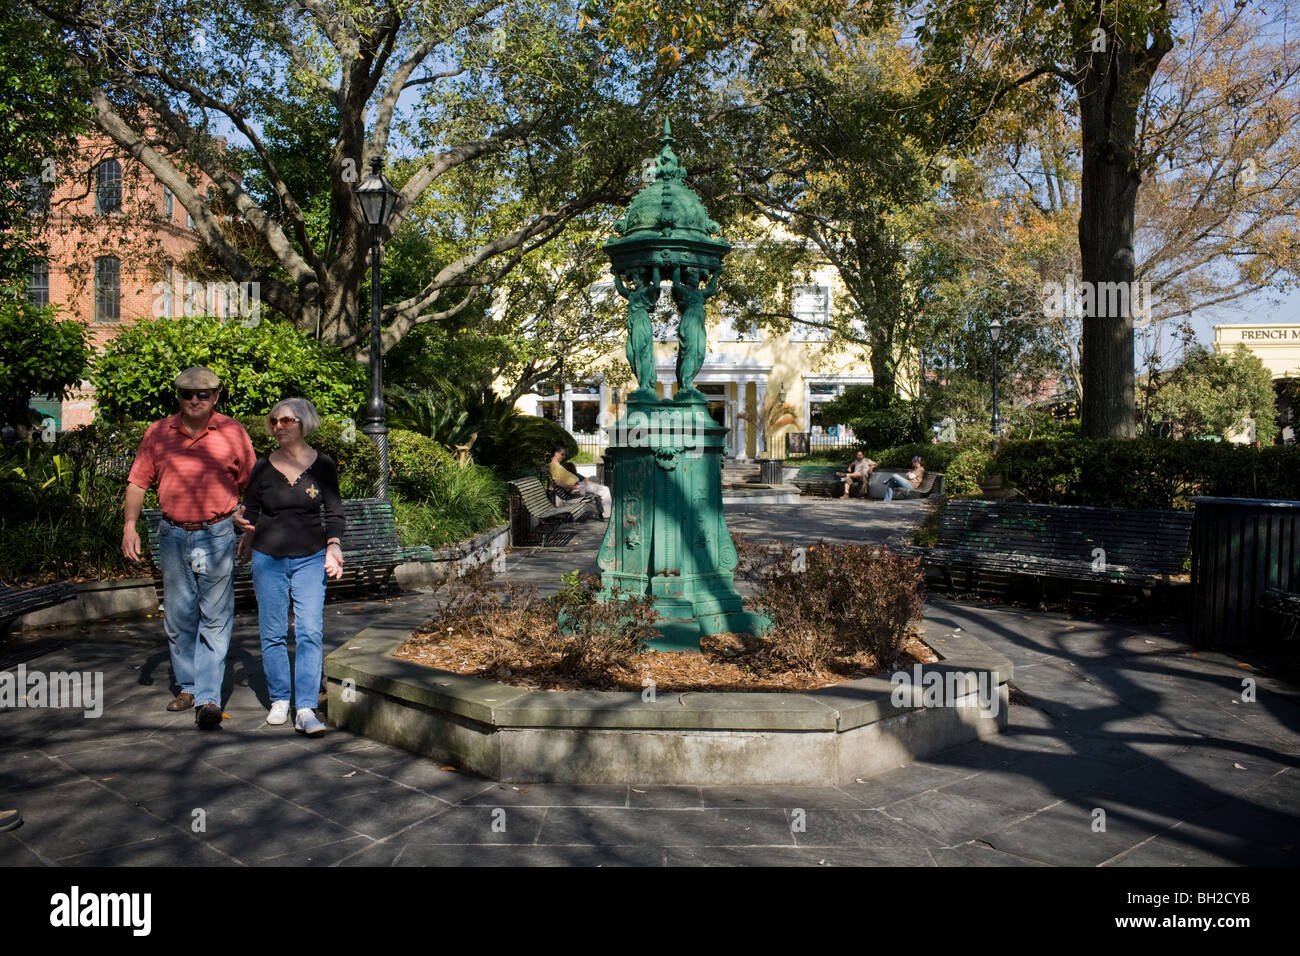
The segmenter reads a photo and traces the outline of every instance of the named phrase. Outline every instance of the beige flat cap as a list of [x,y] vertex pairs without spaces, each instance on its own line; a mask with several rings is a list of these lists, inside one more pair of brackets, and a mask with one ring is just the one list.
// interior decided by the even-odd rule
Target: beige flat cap
[[201,389],[212,389],[220,387],[220,382],[216,374],[207,367],[195,366],[185,370],[177,376],[174,383],[176,388]]

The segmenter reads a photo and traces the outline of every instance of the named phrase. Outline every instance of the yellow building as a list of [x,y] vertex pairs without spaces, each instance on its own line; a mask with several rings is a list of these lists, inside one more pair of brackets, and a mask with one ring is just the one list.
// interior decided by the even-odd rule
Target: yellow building
[[1214,326],[1214,348],[1217,353],[1231,352],[1238,344],[1243,345],[1261,360],[1275,380],[1288,377],[1300,377],[1300,323],[1249,323]]
[[[776,335],[757,328],[737,328],[723,310],[711,307],[707,352],[703,366],[695,378],[694,386],[710,397],[710,410],[716,422],[728,429],[728,448],[737,459],[781,456],[785,451],[784,432],[807,433],[811,447],[837,447],[852,441],[852,433],[836,423],[823,421],[818,408],[852,384],[872,384],[873,377],[859,347],[829,349],[830,330],[815,325],[828,323],[842,287],[833,268],[826,267],[814,273],[811,283],[792,286],[794,320],[788,333]],[[519,400],[520,410],[562,422],[586,450],[597,455],[608,441],[606,429],[622,410],[621,401],[627,390],[611,387],[598,375],[594,381],[565,384],[565,396],[529,394]],[[675,389],[676,325],[670,296],[665,289],[655,327],[657,391],[661,397],[670,396]],[[780,429],[770,445],[755,423],[767,399],[785,401],[792,409],[796,424]],[[626,364],[621,350],[596,367]]]

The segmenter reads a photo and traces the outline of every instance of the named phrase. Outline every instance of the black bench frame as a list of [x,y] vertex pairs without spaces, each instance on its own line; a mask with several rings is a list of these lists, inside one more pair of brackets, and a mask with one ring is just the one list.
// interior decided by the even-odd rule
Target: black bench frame
[[[327,580],[327,596],[354,591],[379,592],[389,588],[395,568],[402,563],[435,561],[435,550],[427,546],[402,546],[398,539],[392,501],[381,497],[343,500],[346,528],[341,543],[344,561],[342,578]],[[163,517],[158,509],[147,509],[142,516],[146,521],[155,588],[161,605],[164,598],[158,547],[159,525]],[[256,603],[251,576],[251,564],[236,563],[235,571],[236,607],[250,607]]]
[[[507,482],[510,489],[510,526],[513,532],[515,525],[515,502],[518,501],[523,515],[538,522],[537,532],[543,547],[547,546],[547,538],[558,533],[556,526],[563,521],[573,521],[591,514],[599,514],[599,506],[591,496],[576,496],[570,499],[553,501],[549,498],[540,478],[524,477]],[[512,541],[512,545],[524,545],[523,541]]]
[[949,502],[941,518],[938,538],[933,548],[904,548],[899,550],[921,557],[925,566],[941,569],[949,588],[954,588],[953,570],[964,571],[968,588],[978,588],[980,571],[1032,577],[1037,583],[1041,601],[1045,579],[1134,586],[1145,590],[1169,585],[1172,577],[1181,573],[1190,544],[1192,512],[1116,509],[960,500]]
[[17,619],[35,611],[55,606],[75,598],[77,591],[76,586],[69,582],[61,581],[26,589],[0,588],[0,636],[7,634],[13,624]]

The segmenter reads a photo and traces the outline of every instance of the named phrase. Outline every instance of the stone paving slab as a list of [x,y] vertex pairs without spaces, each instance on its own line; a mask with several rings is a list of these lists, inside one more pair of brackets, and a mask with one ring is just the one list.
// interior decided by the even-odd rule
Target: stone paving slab
[[[194,729],[192,715],[166,713],[168,665],[160,621],[112,622],[35,633],[22,639],[56,638],[55,649],[26,663],[41,670],[101,670],[105,678],[105,714],[94,720],[70,710],[0,710],[0,807],[21,809],[25,825],[0,835],[0,865],[517,866],[888,865],[931,866],[1063,866],[1295,865],[1300,862],[1300,692],[1270,671],[1269,661],[1196,651],[1169,622],[1142,623],[1085,612],[1048,612],[931,597],[926,618],[984,641],[1016,667],[1007,731],[993,740],[965,745],[838,787],[806,788],[502,785],[336,730],[314,740],[265,724],[266,694],[254,618],[237,619],[223,729],[206,735]],[[855,500],[766,509],[728,509],[729,520],[752,536],[775,540],[802,521],[806,536],[863,541],[899,537],[922,513],[920,502],[864,504]],[[553,590],[562,571],[577,565],[591,571],[604,524],[587,522],[569,548],[511,552],[506,574]],[[425,590],[381,601],[327,605],[326,651],[393,614],[433,607],[433,595]],[[1242,700],[1242,677],[1255,680],[1255,700]],[[1095,830],[1096,810],[1105,810],[1105,830]]]

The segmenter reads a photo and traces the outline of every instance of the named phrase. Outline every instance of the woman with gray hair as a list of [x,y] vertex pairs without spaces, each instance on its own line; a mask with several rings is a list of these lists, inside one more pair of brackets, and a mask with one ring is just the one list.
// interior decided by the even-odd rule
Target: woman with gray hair
[[246,529],[239,546],[241,562],[251,559],[253,584],[257,600],[263,661],[271,704],[267,722],[276,725],[286,723],[290,706],[290,666],[287,644],[289,602],[293,604],[296,644],[296,664],[292,690],[296,730],[313,737],[326,729],[315,713],[322,675],[323,611],[326,577],[341,578],[343,559],[340,545],[345,526],[336,462],[312,448],[306,440],[321,424],[313,404],[302,398],[287,398],[274,405],[267,417],[265,428],[280,447],[254,465],[245,494],[241,527]]

